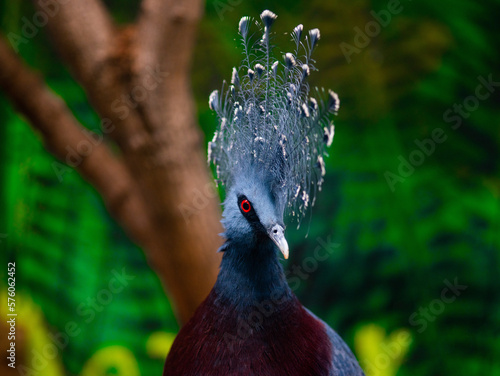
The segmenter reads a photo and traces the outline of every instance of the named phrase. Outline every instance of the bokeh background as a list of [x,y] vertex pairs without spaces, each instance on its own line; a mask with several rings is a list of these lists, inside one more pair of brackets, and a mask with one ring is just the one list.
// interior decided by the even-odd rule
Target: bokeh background
[[[208,0],[199,33],[192,73],[193,90],[196,97],[199,123],[209,140],[215,127],[215,118],[208,107],[208,96],[241,60],[237,42],[237,23],[242,15],[257,17],[266,7],[278,14],[275,42],[286,52],[289,36],[283,34],[302,22],[306,30],[319,26],[322,38],[315,54],[319,71],[310,76],[313,84],[334,89],[341,99],[335,139],[327,162],[326,182],[311,215],[297,231],[291,225],[287,231],[292,254],[284,266],[300,300],[337,330],[353,349],[368,375],[500,375],[500,156],[500,83],[485,87],[484,81],[500,82],[500,42],[498,23],[500,1],[403,0],[399,1],[278,1]],[[178,327],[160,281],[141,252],[107,213],[98,194],[73,171],[59,181],[51,165],[54,159],[42,146],[40,139],[0,92],[0,169],[2,181],[0,240],[2,249],[1,312],[5,318],[6,259],[16,260],[21,339],[24,353],[36,354],[63,332],[68,322],[75,322],[81,330],[44,368],[38,375],[160,375],[165,355]],[[61,64],[43,29],[19,50],[22,57],[43,75],[52,89],[62,96],[82,124],[94,130],[99,122],[80,88]],[[1,31],[21,34],[22,17],[35,13],[30,1],[0,1]],[[118,22],[132,22],[138,9],[138,0],[110,0],[105,2]],[[133,278],[105,304],[92,303],[122,269]],[[325,241],[335,250],[325,261],[314,259],[314,249]],[[394,7],[400,11],[377,29],[373,12],[384,14]],[[440,142],[426,142],[441,131]],[[373,36],[355,37],[367,28]],[[424,154],[417,144],[428,145]]]

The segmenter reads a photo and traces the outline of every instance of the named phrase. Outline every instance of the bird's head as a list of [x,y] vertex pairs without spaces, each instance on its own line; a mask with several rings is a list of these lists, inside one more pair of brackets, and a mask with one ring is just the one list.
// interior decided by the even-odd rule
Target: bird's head
[[239,22],[239,31],[244,49],[244,60],[240,67],[233,69],[230,86],[224,82],[221,91],[216,90],[210,95],[209,105],[217,114],[219,122],[213,138],[208,147],[208,159],[216,168],[217,182],[225,186],[227,194],[222,222],[228,239],[249,245],[258,240],[272,240],[287,258],[288,246],[284,237],[284,211],[299,220],[314,203],[316,192],[321,189],[325,168],[323,157],[333,138],[334,130],[331,115],[337,113],[339,103],[337,95],[332,90],[316,89],[312,92],[307,81],[312,71],[316,70],[311,56],[320,38],[319,29],[311,29],[306,36],[300,24],[292,31],[292,52],[287,52],[281,57],[273,56],[271,27],[278,16],[267,9],[261,15],[263,36],[256,41],[250,30],[252,19],[244,16]]
[[265,171],[260,171],[250,168],[246,173],[242,172],[235,177],[235,182],[228,192],[225,202],[222,223],[225,229],[225,236],[232,241],[245,245],[250,249],[263,241],[270,240],[275,244],[286,259],[288,258],[289,248],[284,234],[285,226],[283,221],[284,211],[284,197],[282,191],[274,187],[272,180]]

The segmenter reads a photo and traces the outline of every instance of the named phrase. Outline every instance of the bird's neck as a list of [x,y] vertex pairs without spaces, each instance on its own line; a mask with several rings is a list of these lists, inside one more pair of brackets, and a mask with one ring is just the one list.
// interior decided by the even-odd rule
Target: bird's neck
[[277,249],[269,239],[264,239],[253,246],[227,241],[224,247],[224,253],[219,274],[214,289],[219,299],[230,304],[240,311],[249,310],[257,304],[264,304],[280,305],[293,300],[293,295],[287,283],[283,269],[278,260]]

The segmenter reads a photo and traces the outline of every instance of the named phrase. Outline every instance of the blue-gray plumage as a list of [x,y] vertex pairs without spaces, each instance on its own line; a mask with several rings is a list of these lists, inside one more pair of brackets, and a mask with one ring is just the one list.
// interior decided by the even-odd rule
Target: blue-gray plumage
[[288,259],[289,248],[285,237],[284,214],[300,219],[313,204],[316,191],[320,189],[325,171],[323,157],[332,141],[334,130],[330,115],[338,111],[338,97],[333,91],[315,90],[315,97],[311,97],[307,79],[314,67],[311,55],[320,37],[319,29],[313,29],[302,39],[303,28],[301,24],[292,31],[294,51],[284,53],[282,62],[273,59],[270,29],[277,16],[268,10],[260,14],[263,25],[261,38],[255,40],[250,32],[251,18],[242,17],[239,26],[244,52],[244,60],[241,67],[233,69],[231,84],[210,94],[209,105],[219,116],[219,126],[209,146],[209,160],[216,166],[217,181],[227,187],[222,221],[226,243],[218,250],[224,253],[216,285],[190,321],[181,329],[166,360],[164,375],[201,376],[231,375],[238,376],[358,376],[363,374],[353,354],[339,336],[326,324],[302,306],[287,284],[284,272],[279,260],[279,251]]

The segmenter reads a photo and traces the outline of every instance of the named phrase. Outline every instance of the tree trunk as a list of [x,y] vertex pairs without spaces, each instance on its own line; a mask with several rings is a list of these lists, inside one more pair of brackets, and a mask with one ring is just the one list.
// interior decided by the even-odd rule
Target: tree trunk
[[[26,116],[35,130],[39,131],[48,150],[61,160],[77,170],[101,195],[110,213],[124,228],[132,239],[144,249],[152,266],[160,275],[180,323],[185,323],[208,293],[216,277],[221,256],[215,252],[221,241],[220,210],[203,152],[202,138],[195,117],[195,109],[189,79],[191,57],[195,40],[197,23],[202,15],[203,3],[199,0],[172,1],[168,0],[143,0],[140,14],[136,23],[120,29],[115,26],[99,0],[73,0],[62,4],[54,0],[45,2],[41,12],[52,9],[47,28],[57,50],[77,81],[82,85],[90,102],[100,116],[105,142],[91,135],[75,119],[63,101],[48,89],[44,82],[21,61],[4,39],[0,38],[0,87],[20,112]],[[70,159],[69,149],[78,155]]]

